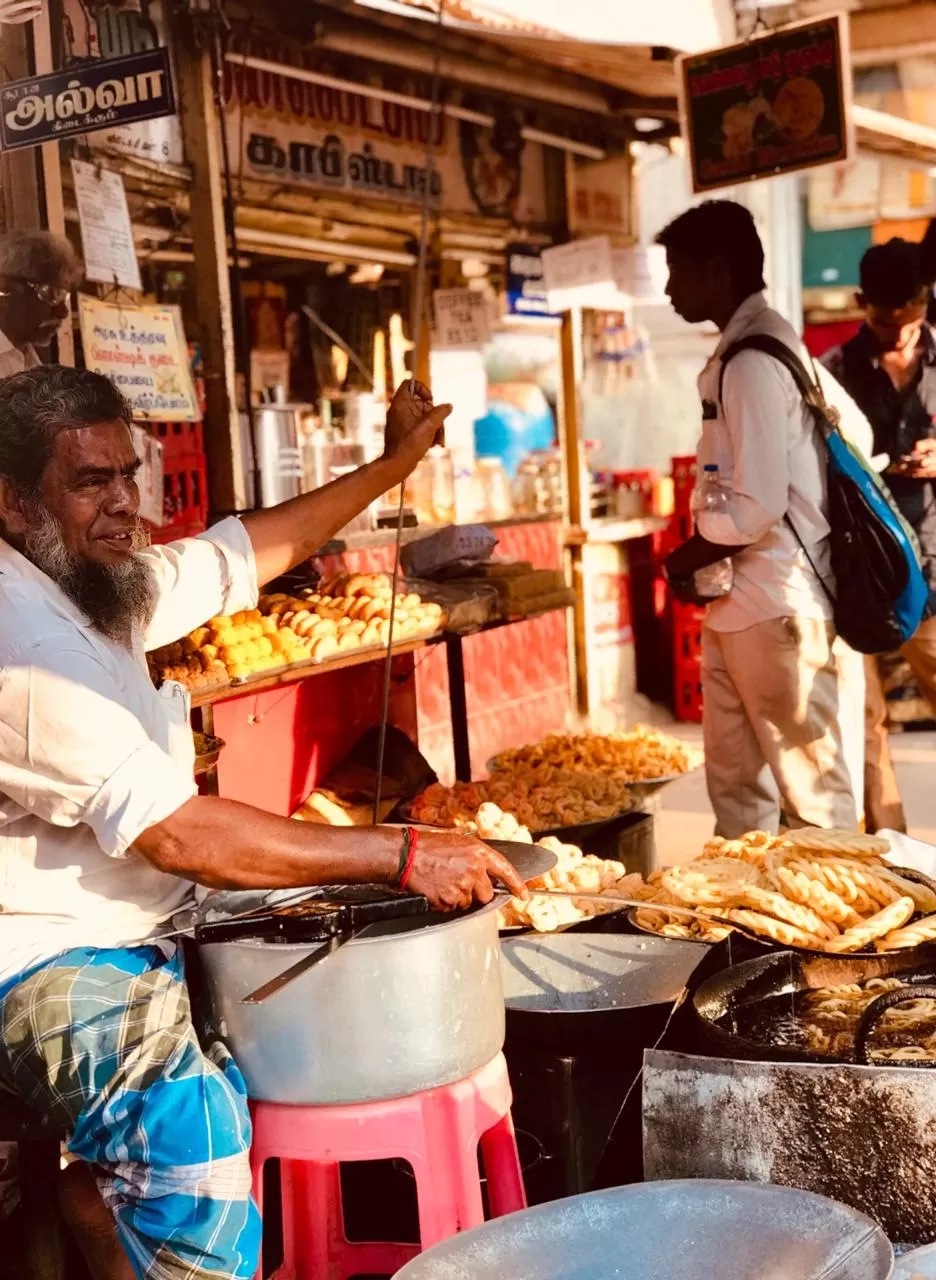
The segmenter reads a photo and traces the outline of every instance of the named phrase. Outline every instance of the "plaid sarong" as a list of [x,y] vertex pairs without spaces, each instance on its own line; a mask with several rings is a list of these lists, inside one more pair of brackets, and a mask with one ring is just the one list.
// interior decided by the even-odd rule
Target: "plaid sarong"
[[157,947],[70,950],[0,991],[0,1080],[24,1101],[70,1130],[69,1151],[92,1167],[134,1269],[143,1280],[249,1280],[257,1268],[260,1243],[260,1218],[250,1199],[250,1124],[242,1077],[221,1045],[203,1053],[192,1023],[181,949],[168,960]]

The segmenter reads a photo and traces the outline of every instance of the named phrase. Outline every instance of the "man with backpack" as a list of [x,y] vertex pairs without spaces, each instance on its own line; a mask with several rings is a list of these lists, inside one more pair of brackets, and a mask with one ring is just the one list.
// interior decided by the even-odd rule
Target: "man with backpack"
[[[873,429],[875,451],[890,456],[885,479],[894,499],[918,538],[925,577],[931,592],[936,586],[936,336],[925,320],[929,291],[920,245],[896,238],[868,250],[861,261],[859,303],[864,312],[864,323],[855,338],[825,354],[823,362],[861,407]],[[869,657],[866,666],[867,692],[864,786],[866,819],[869,829],[907,830],[903,807],[889,751],[885,702],[876,661]],[[927,617],[901,649],[923,693],[936,712],[936,617]]]
[[[698,466],[716,465],[730,496],[726,511],[701,511],[695,536],[672,554],[665,567],[678,597],[694,600],[694,571],[727,556],[732,560],[733,583],[729,593],[709,604],[703,632],[702,670],[707,783],[718,833],[731,839],[754,827],[776,832],[782,814],[787,825],[855,828],[858,817],[842,732],[850,715],[857,734],[863,699],[860,661],[837,645],[831,597],[830,529],[825,450],[815,420],[791,371],[765,349],[731,349],[744,340],[771,338],[804,361],[809,359],[794,329],[764,300],[763,249],[750,212],[732,201],[709,201],[690,209],[667,226],[656,239],[666,249],[669,272],[668,295],[676,312],[691,323],[713,322],[723,336],[698,380],[703,416]],[[834,402],[858,434],[865,424],[846,394],[839,388]]]

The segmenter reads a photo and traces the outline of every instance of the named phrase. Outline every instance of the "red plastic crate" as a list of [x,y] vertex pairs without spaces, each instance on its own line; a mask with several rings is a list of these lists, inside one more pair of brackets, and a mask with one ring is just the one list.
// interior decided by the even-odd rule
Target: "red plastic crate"
[[164,459],[179,458],[196,453],[204,453],[203,426],[201,421],[196,422],[152,422],[147,424],[150,431],[163,445]]
[[701,675],[701,667],[683,671],[676,670],[674,681],[674,715],[677,721],[692,722],[701,722],[703,718],[703,705]]
[[201,532],[206,528],[208,512],[208,495],[204,453],[191,453],[180,457],[164,456],[164,522],[162,526],[151,530],[153,542],[164,543]]
[[697,464],[697,460],[695,455],[674,456],[671,461],[674,492],[674,506],[677,514],[684,514],[689,512],[692,493],[695,487]]

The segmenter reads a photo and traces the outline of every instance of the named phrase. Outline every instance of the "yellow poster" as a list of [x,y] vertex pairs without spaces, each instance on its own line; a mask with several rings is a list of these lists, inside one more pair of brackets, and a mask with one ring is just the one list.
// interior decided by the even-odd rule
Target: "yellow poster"
[[79,293],[79,316],[86,367],[109,377],[130,402],[136,419],[156,421],[197,421],[200,416],[190,370],[188,351],[179,307],[167,305],[134,306],[104,301]]

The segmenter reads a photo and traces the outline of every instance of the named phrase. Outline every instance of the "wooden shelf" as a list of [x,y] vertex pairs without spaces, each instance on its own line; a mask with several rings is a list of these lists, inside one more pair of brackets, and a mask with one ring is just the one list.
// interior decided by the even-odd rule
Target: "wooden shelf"
[[[384,659],[386,649],[369,647],[361,650],[350,650],[323,662],[298,665],[239,683],[193,692],[192,697],[192,707],[196,708],[262,692],[300,681],[315,676]],[[442,639],[441,632],[432,636],[415,638],[399,642],[393,646],[393,657],[402,656],[424,648]]]

